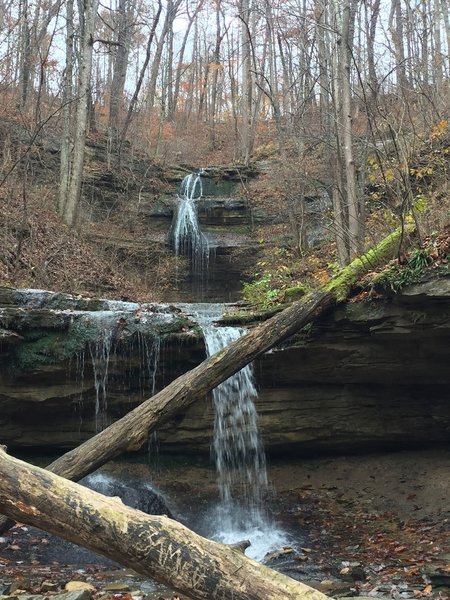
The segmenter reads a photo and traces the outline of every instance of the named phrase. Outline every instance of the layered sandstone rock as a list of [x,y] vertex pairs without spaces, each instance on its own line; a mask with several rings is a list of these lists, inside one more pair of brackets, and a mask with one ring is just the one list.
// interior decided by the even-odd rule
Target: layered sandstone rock
[[[271,453],[293,454],[337,450],[353,451],[445,443],[450,439],[450,280],[449,276],[413,285],[391,301],[377,300],[345,305],[258,360],[255,365],[259,391],[257,406],[266,449]],[[178,376],[201,362],[205,356],[204,344],[198,329],[175,309],[160,309],[173,316],[165,324],[155,328],[148,316],[153,311],[134,309],[125,316],[119,311],[114,314],[114,334],[109,347],[95,317],[107,312],[101,303],[96,305],[97,311],[87,311],[87,326],[74,327],[77,316],[83,313],[78,306],[50,310],[42,307],[28,308],[13,305],[13,291],[0,293],[0,357],[0,440],[12,447],[72,448],[94,433],[96,426],[95,405],[106,394],[108,419],[115,419]],[[157,434],[162,450],[172,452],[209,453],[212,433],[213,414],[210,399],[195,404]],[[108,353],[107,374],[101,364],[107,349]],[[56,297],[51,295],[50,304],[55,304]]]

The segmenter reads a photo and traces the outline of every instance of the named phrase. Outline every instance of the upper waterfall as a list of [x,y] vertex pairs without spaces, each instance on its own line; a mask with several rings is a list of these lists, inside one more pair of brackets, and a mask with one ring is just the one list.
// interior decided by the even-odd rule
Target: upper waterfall
[[177,256],[185,256],[190,259],[193,276],[200,281],[204,278],[208,268],[209,250],[208,240],[201,230],[199,225],[197,209],[195,201],[203,196],[203,191],[201,172],[196,174],[192,173],[188,175],[183,179],[178,196],[178,203],[176,217],[172,232],[172,240],[174,249]]

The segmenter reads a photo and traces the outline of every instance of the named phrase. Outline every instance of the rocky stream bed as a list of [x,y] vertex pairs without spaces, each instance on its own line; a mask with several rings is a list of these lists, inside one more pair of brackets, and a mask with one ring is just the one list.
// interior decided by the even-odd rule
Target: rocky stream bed
[[[277,525],[287,532],[288,544],[270,553],[265,560],[269,565],[319,589],[332,597],[419,598],[450,599],[450,451],[446,448],[356,456],[322,457],[291,461],[273,462],[269,465],[269,477],[273,487],[273,496],[267,499]],[[102,558],[74,548],[32,528],[20,525],[0,538],[0,599],[39,600],[44,596],[55,600],[116,600],[176,598],[176,594]],[[150,480],[161,493],[176,518],[200,532],[204,526],[204,518],[217,496],[215,472],[206,461],[197,462],[171,458],[170,464],[163,461],[157,466],[135,461],[125,463],[126,472]],[[118,475],[124,468],[123,462],[106,465],[104,472]]]

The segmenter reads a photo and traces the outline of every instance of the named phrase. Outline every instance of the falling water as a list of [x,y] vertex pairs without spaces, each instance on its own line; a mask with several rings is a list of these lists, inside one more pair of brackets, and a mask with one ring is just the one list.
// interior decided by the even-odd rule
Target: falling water
[[[212,391],[215,410],[213,449],[218,476],[221,501],[229,513],[240,516],[235,505],[236,494],[240,496],[239,505],[252,513],[261,509],[262,493],[267,489],[267,478],[264,452],[258,431],[256,410],[254,402],[257,396],[253,375],[253,367],[248,365],[218,386]],[[243,334],[243,330],[233,327],[216,327],[210,325],[202,326],[208,355],[211,356],[237,339]]]
[[197,279],[202,279],[207,271],[209,255],[209,247],[207,239],[200,228],[195,200],[202,197],[203,191],[202,186],[201,173],[196,174],[190,174],[183,179],[178,197],[178,206],[176,219],[172,233],[174,250],[177,256],[186,256],[190,258],[192,271],[193,276]]
[[[158,308],[164,309],[164,305],[158,306],[136,304],[142,312],[137,316],[134,306],[118,306],[124,311],[108,310],[79,313],[79,318],[73,325],[73,335],[86,337],[86,347],[76,353],[76,379],[80,386],[80,395],[76,404],[80,417],[80,428],[82,423],[83,403],[83,392],[85,384],[86,361],[90,356],[95,394],[95,432],[103,431],[110,423],[108,412],[108,387],[111,377],[111,359],[125,361],[126,357],[124,350],[128,349],[130,361],[127,375],[122,383],[133,390],[137,387],[142,398],[154,396],[161,348],[161,339],[156,329],[149,332],[148,322],[161,323],[169,322],[170,313],[158,312]],[[136,342],[139,358],[139,365],[133,364],[132,358]],[[133,342],[131,337],[123,336],[125,327],[133,328]]]
[[[285,534],[277,529],[269,517],[264,504],[269,490],[265,456],[258,428],[258,417],[255,405],[257,394],[253,373],[253,368],[251,363],[229,378],[213,390],[213,400],[215,411],[214,431],[212,447],[218,479],[220,502],[214,511],[213,520],[215,527],[213,537],[225,543],[233,543],[248,538],[252,544],[248,552],[249,556],[261,560],[267,552],[280,547],[285,541]],[[245,330],[234,327],[217,327],[212,323],[222,315],[223,305],[182,305],[185,311],[195,315],[203,332],[208,356],[212,355],[230,344],[244,334]],[[216,529],[220,522],[220,530]]]
[[[159,335],[156,335],[151,342],[144,336],[139,333],[140,355],[140,361],[146,372],[147,386],[144,385],[143,390],[144,396],[153,396],[156,391],[156,378],[157,376],[161,351],[161,339]],[[154,472],[158,472],[160,468],[159,461],[159,443],[157,431],[150,432],[147,444],[148,456]]]
[[115,329],[111,326],[105,325],[99,332],[97,339],[93,342],[89,342],[89,348],[92,364],[96,397],[95,400],[95,424],[96,432],[103,431],[108,425],[108,420],[107,411],[108,407],[107,388],[111,350]]
[[79,383],[79,395],[75,405],[77,411],[79,415],[79,426],[78,433],[81,434],[81,429],[83,422],[83,392],[84,384],[85,362],[85,349],[77,352],[75,356],[75,378],[77,383]]

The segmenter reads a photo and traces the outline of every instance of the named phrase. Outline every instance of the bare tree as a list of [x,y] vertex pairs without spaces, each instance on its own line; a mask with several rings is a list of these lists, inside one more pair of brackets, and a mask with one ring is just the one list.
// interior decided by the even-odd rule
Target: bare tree
[[72,120],[73,108],[72,104],[73,96],[73,79],[74,57],[74,4],[73,0],[67,0],[66,5],[66,30],[65,53],[65,70],[63,75],[62,114],[62,133],[60,157],[60,174],[58,204],[58,210],[61,215],[64,215],[67,197],[69,192],[69,187],[71,175],[72,129]]
[[81,25],[81,36],[79,66],[79,78],[77,92],[76,108],[74,112],[73,127],[73,147],[70,158],[70,180],[63,210],[63,217],[67,224],[72,227],[76,224],[80,200],[82,184],[85,146],[88,121],[88,104],[91,79],[91,73],[95,26],[98,4],[98,0],[85,0],[83,4],[83,11],[80,15]]
[[341,36],[339,46],[340,50],[339,81],[341,93],[340,122],[340,135],[345,167],[346,195],[348,222],[348,248],[350,260],[363,252],[364,242],[364,203],[358,192],[353,146],[352,113],[351,66],[356,8],[359,0],[344,0],[343,9]]
[[199,13],[203,7],[205,0],[199,0],[193,12],[189,13],[189,4],[187,0],[186,5],[186,12],[188,20],[184,33],[181,46],[179,52],[177,65],[175,75],[174,88],[172,106],[172,113],[168,110],[168,119],[174,119],[174,114],[177,109],[180,91],[180,88],[182,77],[187,68],[184,64],[184,59],[186,47],[193,24]]
[[173,23],[175,19],[182,0],[167,0],[167,6],[163,26],[157,45],[152,64],[147,96],[147,105],[148,109],[152,110],[154,106],[156,93],[157,81],[159,73],[164,45],[168,36],[170,31],[173,31]]
[[117,19],[115,35],[115,45],[116,49],[114,59],[110,92],[109,115],[108,127],[110,140],[113,142],[116,141],[120,130],[120,117],[123,110],[124,92],[133,28],[134,15],[136,6],[136,0],[129,1],[125,0],[119,0],[117,11]]
[[242,125],[241,132],[241,157],[245,165],[249,163],[251,150],[250,145],[251,112],[252,100],[252,81],[251,70],[252,66],[250,26],[250,0],[239,0],[239,14],[241,21],[241,34],[242,58],[241,62],[242,76],[241,89],[242,87],[241,102]]
[[118,156],[119,164],[121,159],[121,150],[127,135],[128,129],[131,123],[132,119],[138,100],[139,95],[144,81],[145,75],[151,56],[151,49],[162,10],[162,1],[158,0],[158,6],[148,37],[146,47],[146,55],[140,71],[134,92],[130,102],[124,125],[121,133]]

